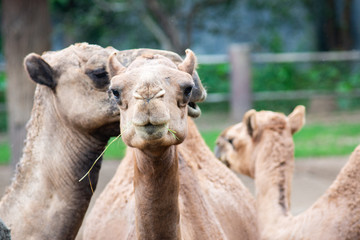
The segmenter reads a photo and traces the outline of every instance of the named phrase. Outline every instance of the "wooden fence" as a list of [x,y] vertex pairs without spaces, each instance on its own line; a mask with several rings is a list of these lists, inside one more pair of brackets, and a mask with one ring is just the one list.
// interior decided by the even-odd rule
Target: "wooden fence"
[[[0,103],[0,113],[4,112],[6,111],[6,107],[5,103]],[[0,72],[5,72],[5,63],[1,62],[0,63]],[[5,92],[5,89],[1,89],[0,87],[0,92]]]
[[[315,62],[348,61],[360,61],[360,51],[345,51],[323,52],[284,53],[251,53],[250,46],[246,44],[236,44],[229,46],[229,54],[213,55],[198,55],[198,62],[201,64],[217,64],[230,63],[230,77],[231,81],[230,86],[231,90],[229,94],[218,93],[208,94],[206,102],[217,102],[230,101],[231,109],[231,115],[236,121],[240,121],[244,113],[253,106],[253,101],[282,100],[308,99],[314,96],[327,97],[342,97],[347,98],[356,97],[360,97],[360,88],[348,93],[343,93],[331,91],[306,90],[286,91],[252,92],[251,87],[252,78],[251,71],[253,64],[280,63]],[[0,62],[0,72],[5,71],[5,64]],[[6,111],[5,104],[0,104],[0,112]],[[0,89],[0,91],[5,91],[5,89]]]
[[230,101],[231,109],[231,115],[235,121],[240,121],[244,113],[253,106],[253,101],[280,100],[285,100],[308,99],[315,96],[320,97],[343,97],[345,98],[360,97],[360,88],[348,93],[344,93],[331,91],[309,90],[283,91],[278,91],[260,92],[254,93],[251,89],[251,69],[253,64],[280,63],[315,62],[348,61],[360,61],[360,51],[345,51],[323,52],[284,53],[251,53],[249,45],[243,44],[235,44],[230,46],[228,55],[201,55],[197,57],[200,64],[218,64],[229,63],[231,68],[230,77],[231,81],[230,88],[231,90],[229,94],[221,94],[217,93],[209,94],[206,101],[213,102]]

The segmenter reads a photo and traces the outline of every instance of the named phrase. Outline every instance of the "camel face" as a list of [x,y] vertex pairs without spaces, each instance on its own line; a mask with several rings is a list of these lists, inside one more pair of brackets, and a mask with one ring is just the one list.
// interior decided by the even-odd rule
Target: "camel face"
[[252,147],[252,141],[251,136],[247,133],[247,129],[245,125],[241,122],[225,129],[217,139],[216,142],[215,154],[217,158],[230,168],[236,171],[246,175],[252,176],[249,170],[253,167],[246,165],[250,162],[245,161],[251,153]]
[[114,55],[109,58],[109,72],[118,72],[111,80],[111,90],[118,104],[121,114],[121,124],[122,138],[127,145],[140,149],[166,147],[181,143],[185,138],[187,131],[187,105],[190,99],[194,83],[192,76],[194,70],[195,56],[190,50],[185,60],[178,66],[168,59],[160,55],[144,56],[138,58],[125,69],[117,60]]
[[[117,57],[123,66],[127,67],[131,63],[139,56],[146,55],[151,55],[158,54],[166,57],[170,60],[177,65],[182,63],[183,59],[177,54],[169,51],[149,49],[133,49],[131,50],[126,50],[118,52]],[[201,102],[205,100],[207,95],[206,91],[202,84],[197,72],[194,70],[192,75],[194,84],[190,100],[188,104],[188,116],[195,118],[199,117],[201,115],[201,111],[196,102]]]
[[71,46],[61,51],[47,52],[40,56],[36,54],[29,54],[24,61],[25,67],[31,79],[39,84],[38,89],[41,93],[46,95],[53,105],[57,113],[66,124],[72,125],[74,128],[86,131],[104,133],[113,136],[119,134],[119,111],[114,100],[109,95],[107,90],[110,83],[109,77],[105,67],[108,56],[115,50],[111,48],[105,49],[99,46],[82,43]]
[[300,130],[304,123],[305,109],[303,106],[297,106],[289,116],[285,116],[284,114],[270,111],[260,111],[250,110],[245,114],[242,122],[232,126],[223,131],[216,141],[216,155],[220,160],[226,164],[232,169],[238,172],[254,178],[255,166],[256,160],[262,151],[260,151],[269,140],[268,135],[275,133],[282,138],[286,138],[292,141],[292,134]]

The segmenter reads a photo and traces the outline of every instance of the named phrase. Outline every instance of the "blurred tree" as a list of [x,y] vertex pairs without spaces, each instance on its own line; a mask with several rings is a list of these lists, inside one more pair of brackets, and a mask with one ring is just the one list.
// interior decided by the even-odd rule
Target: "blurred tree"
[[354,29],[359,26],[359,22],[357,18],[354,17],[355,11],[351,11],[354,7],[354,0],[320,0],[318,1],[304,0],[304,3],[313,17],[316,28],[318,50],[322,51],[337,50],[349,50],[353,49],[355,43],[354,38]]
[[192,34],[195,20],[201,12],[208,8],[227,5],[235,0],[199,0],[195,1],[187,0],[83,0],[51,0],[53,10],[56,22],[60,21],[67,35],[71,37],[67,43],[74,43],[73,38],[77,41],[94,41],[102,45],[124,46],[124,42],[128,42],[127,46],[132,45],[137,48],[140,44],[149,47],[160,47],[164,49],[171,50],[183,54],[185,49],[190,47],[192,39]]
[[23,64],[23,60],[26,55],[31,52],[35,52],[40,54],[44,51],[50,49],[50,18],[48,9],[47,0],[2,0],[2,26],[3,46],[6,62],[7,84],[7,99],[8,121],[8,131],[10,136],[11,148],[11,154],[12,164],[14,164],[21,158],[26,132],[25,126],[29,118],[33,103],[33,97],[35,86],[28,78],[24,70]]
[[140,46],[153,47],[158,47],[158,42],[142,23],[135,10],[130,8],[131,7],[126,0],[51,0],[52,17],[54,24],[54,43],[56,48],[62,48],[76,42],[80,42],[84,41],[105,46],[110,45],[119,48],[135,48]]
[[[137,4],[137,6],[143,6],[146,8],[141,11],[143,14],[143,23],[148,26],[149,30],[153,32],[154,36],[156,36],[160,42],[170,50],[183,54],[186,49],[190,47],[192,39],[192,35],[195,19],[199,14],[202,11],[209,8],[220,5],[228,4],[232,1],[226,0],[203,0],[193,1],[175,0],[171,1],[159,0],[139,0],[144,4]],[[155,24],[148,24],[151,19],[154,19]],[[157,26],[153,25],[157,24]]]
[[316,40],[317,50],[323,51],[338,50],[349,50],[354,48],[355,44],[355,29],[360,27],[358,19],[359,13],[355,10],[355,1],[351,0],[320,0],[316,1],[310,0],[274,0],[270,1],[262,0],[253,0],[249,2],[249,6],[255,9],[262,10],[268,10],[273,12],[275,17],[274,23],[278,24],[277,19],[289,21],[302,21],[295,16],[292,16],[289,9],[301,5],[307,9],[308,17],[313,24],[316,35]]

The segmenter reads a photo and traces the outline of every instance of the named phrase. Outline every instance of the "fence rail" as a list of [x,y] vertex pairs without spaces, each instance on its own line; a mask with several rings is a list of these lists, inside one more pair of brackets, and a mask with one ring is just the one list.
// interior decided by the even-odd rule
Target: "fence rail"
[[322,91],[316,90],[277,91],[265,92],[255,92],[251,93],[251,68],[253,64],[282,63],[311,62],[360,61],[360,51],[345,51],[323,52],[305,52],[299,53],[295,52],[289,53],[252,53],[248,44],[235,44],[229,47],[229,54],[217,55],[198,55],[198,62],[201,64],[223,64],[228,63],[231,67],[231,93],[216,93],[208,94],[206,101],[210,103],[229,101],[231,105],[232,117],[236,120],[240,120],[247,109],[251,108],[253,101],[288,100],[293,100],[323,97],[334,97],[349,98],[360,97],[360,88],[349,92]]
[[343,61],[355,61],[360,60],[360,51],[354,51],[345,51],[323,52],[311,52],[295,53],[297,52],[291,53],[264,53],[252,54],[251,60],[255,63],[283,63],[288,62],[286,63],[303,62],[320,62]]
[[[360,97],[360,89],[356,89],[349,92],[324,91],[318,90],[303,90],[281,91],[270,91],[256,92],[252,93],[252,101],[265,101],[286,100],[299,100],[312,98],[314,97],[319,98],[323,97],[344,98],[355,98]],[[213,93],[207,95],[206,102],[209,103],[226,102],[231,100],[231,95],[228,93]]]
[[4,62],[0,62],[0,72],[5,72],[6,66]]
[[[252,102],[255,101],[280,100],[288,100],[307,99],[315,96],[318,97],[325,96],[347,98],[360,97],[360,88],[350,92],[344,92],[309,90],[283,91],[279,91],[257,92],[251,93],[251,70],[252,64],[283,63],[310,62],[323,62],[346,61],[360,61],[360,51],[345,51],[323,52],[305,52],[299,53],[295,52],[285,53],[251,53],[249,45],[245,44],[235,44],[229,47],[229,54],[207,55],[197,55],[199,64],[230,64],[231,68],[231,93],[216,93],[208,94],[206,101],[210,103],[230,101],[232,107],[233,117],[237,120],[241,120],[243,114],[245,110],[251,108]],[[0,72],[5,72],[5,63],[0,61]],[[6,111],[6,105],[0,103],[0,112]],[[5,89],[0,89],[1,92]]]
[[[274,53],[253,53],[250,57],[252,62],[260,64],[263,63],[280,63],[311,62],[320,62],[343,61],[355,61],[360,60],[360,51],[354,50],[352,51],[344,51],[322,52],[308,52]],[[225,54],[219,54],[215,55],[198,55],[197,57],[199,64],[222,64],[230,62],[229,56]]]

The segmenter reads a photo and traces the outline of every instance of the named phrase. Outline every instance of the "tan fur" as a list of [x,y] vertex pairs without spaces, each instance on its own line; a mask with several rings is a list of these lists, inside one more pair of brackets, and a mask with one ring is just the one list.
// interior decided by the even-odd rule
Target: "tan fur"
[[326,240],[345,239],[360,239],[360,173],[360,146],[355,149],[351,156],[349,161],[344,167],[328,190],[305,212],[297,216],[292,216],[290,212],[290,196],[294,162],[294,147],[292,134],[300,129],[304,123],[304,107],[299,106],[287,117],[283,114],[266,111],[257,112],[253,111],[245,115],[243,122],[225,130],[217,140],[217,154],[220,160],[228,163],[233,170],[255,177],[257,209],[258,221],[261,239],[322,239]]
[[[41,81],[52,83],[47,85],[38,84],[36,88],[33,110],[27,128],[26,144],[13,181],[0,203],[0,216],[11,230],[12,239],[74,239],[80,226],[92,194],[89,185],[88,181],[78,182],[79,178],[86,172],[91,163],[103,150],[110,136],[118,134],[119,112],[114,102],[109,98],[106,88],[97,88],[92,80],[85,74],[85,70],[95,70],[104,67],[105,60],[114,49],[110,48],[105,49],[98,46],[84,43],[73,45],[61,51],[43,53],[42,57],[31,53],[25,61],[26,66],[32,77],[38,77],[41,71],[35,62],[42,62],[49,67],[49,78],[45,79],[41,75]],[[92,184],[96,186],[98,174],[98,170],[91,176]],[[84,115],[85,112],[91,112],[91,115]],[[97,55],[97,61],[92,57]],[[95,168],[99,169],[99,165]]]
[[[257,239],[255,220],[254,201],[250,194],[237,177],[216,161],[210,150],[206,146],[192,120],[187,118],[186,101],[183,91],[184,86],[193,85],[193,81],[189,74],[178,70],[176,65],[161,57],[155,55],[153,59],[145,58],[138,59],[123,72],[113,78],[111,88],[121,92],[121,98],[118,102],[121,113],[121,127],[124,141],[129,147],[127,153],[114,177],[98,199],[86,223],[84,231],[84,239]],[[195,63],[194,56],[188,56],[183,65],[187,65],[186,60]],[[155,126],[157,130],[153,133],[147,128]],[[175,131],[176,139],[167,129]],[[234,221],[241,223],[235,226]],[[163,89],[165,94],[159,94]]]
[[[119,111],[114,100],[109,98],[108,87],[110,82],[106,75],[106,65],[109,55],[117,50],[110,47],[105,49],[99,46],[82,43],[73,45],[63,50],[54,52],[48,52],[40,56],[36,54],[29,54],[25,61],[25,65],[31,78],[39,83],[36,90],[32,114],[27,128],[28,132],[22,158],[19,165],[14,179],[0,203],[0,216],[11,229],[13,239],[74,239],[81,224],[92,195],[87,177],[81,183],[77,182],[87,171],[103,150],[110,136],[115,136],[119,134]],[[144,53],[159,54],[165,55],[174,62],[181,63],[181,58],[176,54],[171,52],[151,49],[135,49],[118,52],[118,60],[126,62],[130,62]],[[91,172],[90,176],[94,189],[96,186],[101,160]],[[45,75],[42,75],[41,66],[46,67]],[[93,79],[96,74],[100,74],[100,79]],[[198,89],[203,89],[201,82]],[[198,77],[195,71],[193,77]]]

